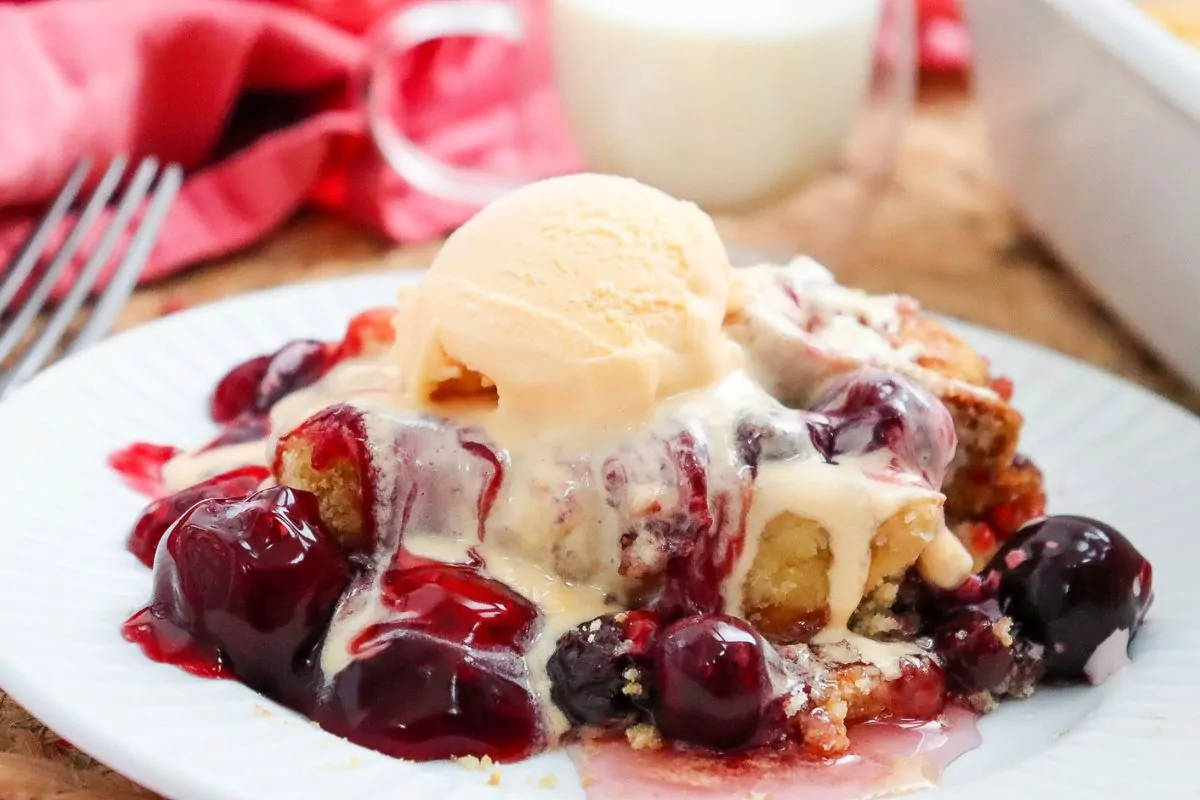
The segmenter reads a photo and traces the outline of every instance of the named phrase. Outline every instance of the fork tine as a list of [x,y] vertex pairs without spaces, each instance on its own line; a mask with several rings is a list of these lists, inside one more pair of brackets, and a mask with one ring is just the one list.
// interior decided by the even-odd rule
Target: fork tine
[[50,236],[61,223],[79,191],[91,168],[91,159],[86,157],[81,159],[72,172],[63,188],[38,226],[23,245],[0,284],[0,314],[2,314],[34,268],[43,252]]
[[157,171],[157,160],[148,157],[138,167],[99,242],[76,279],[37,338],[20,357],[7,375],[0,377],[0,394],[34,374],[51,354],[72,320],[84,303],[133,215],[144,199]]
[[182,183],[183,174],[179,165],[171,164],[161,174],[152,199],[122,261],[80,332],[66,350],[67,355],[89,345],[107,333],[136,283],[157,239],[162,224]]
[[42,278],[28,297],[19,311],[0,334],[0,363],[8,358],[33,323],[54,286],[71,262],[87,234],[104,208],[125,170],[126,159],[119,155],[110,165],[61,248],[47,268]]

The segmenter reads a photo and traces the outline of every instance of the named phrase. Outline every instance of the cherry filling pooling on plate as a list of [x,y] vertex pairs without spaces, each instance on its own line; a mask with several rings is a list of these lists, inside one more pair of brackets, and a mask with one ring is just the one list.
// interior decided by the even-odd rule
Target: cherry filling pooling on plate
[[[893,676],[856,659],[811,664],[822,646],[772,642],[745,620],[728,614],[719,588],[743,547],[744,507],[761,464],[804,457],[826,464],[882,452],[885,469],[939,486],[955,450],[954,425],[940,401],[902,377],[867,369],[838,378],[808,410],[785,409],[768,418],[745,414],[733,432],[740,484],[714,491],[707,442],[684,426],[614,455],[602,468],[604,499],[624,515],[621,574],[660,569],[657,590],[628,609],[582,622],[542,650],[550,700],[575,731],[621,732],[645,725],[675,746],[716,754],[796,746],[815,759],[838,750],[836,716],[845,722],[937,719],[950,700],[981,708],[998,696],[1024,696],[1043,678],[1103,680],[1122,662],[1153,598],[1151,566],[1118,531],[1086,517],[1044,517],[1017,529],[984,570],[953,592],[937,591],[913,576],[897,588],[894,638],[929,642],[928,651],[903,658]],[[285,486],[261,488],[271,472],[252,465],[227,472],[153,501],[133,527],[128,548],[154,571],[151,601],[125,623],[124,633],[151,657],[205,676],[234,678],[356,743],[399,757],[422,760],[471,755],[512,762],[537,753],[552,742],[530,659],[547,621],[534,602],[489,575],[485,563],[446,564],[398,553],[385,567],[361,557],[382,540],[365,517],[361,537],[353,540],[330,528],[314,494]],[[445,519],[435,506],[469,502],[478,518],[481,541],[508,458],[475,429],[424,416],[396,433],[398,479],[409,487],[394,537],[402,537],[410,510]],[[237,366],[222,379],[211,399],[212,418],[227,427],[211,447],[264,437],[270,408],[283,396],[310,385],[341,361],[390,341],[390,321],[379,311],[358,316],[340,345],[303,340]],[[382,491],[369,455],[360,411],[335,404],[302,424],[314,469],[344,462],[358,476],[360,512]],[[322,659],[335,615],[361,601],[367,584],[379,588],[374,620],[338,646],[344,660],[328,669]],[[454,476],[421,469],[422,459],[434,445],[458,454],[480,481],[478,495],[466,494]],[[143,448],[116,460],[126,474],[153,480],[174,450]],[[663,484],[662,502],[638,504],[637,484],[647,473]],[[849,708],[837,706],[842,682],[865,687]]]
[[524,653],[539,626],[539,611],[521,596],[470,567],[438,564],[393,570],[382,576],[384,617],[356,636],[350,647],[353,659],[328,682],[319,670],[318,655],[335,608],[356,576],[354,569],[320,519],[314,495],[278,486],[240,499],[205,499],[191,507],[168,531],[156,553],[151,603],[125,622],[124,633],[154,659],[177,664],[198,675],[237,678],[271,698],[308,715],[328,729],[361,744],[400,757],[424,760],[471,754],[507,761],[521,759],[540,749],[544,740],[540,712],[529,688]]

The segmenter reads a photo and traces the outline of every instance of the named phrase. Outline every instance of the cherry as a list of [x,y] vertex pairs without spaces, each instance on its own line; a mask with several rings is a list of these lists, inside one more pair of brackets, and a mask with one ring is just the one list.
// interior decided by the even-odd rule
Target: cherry
[[620,653],[625,638],[621,626],[613,621],[611,615],[575,627],[561,637],[547,665],[548,674],[551,681],[551,698],[573,725],[624,727],[636,717],[636,709],[624,691],[627,681],[623,674],[632,667],[631,660]]
[[332,348],[323,342],[312,340],[296,340],[285,345],[272,356],[257,388],[253,408],[260,412],[266,412],[281,398],[297,390],[312,384],[323,375],[334,364]]
[[397,310],[393,307],[375,307],[363,311],[353,317],[349,322],[345,336],[338,347],[336,359],[340,360],[378,353],[391,346],[395,339],[395,329],[392,322]]
[[290,342],[272,354],[257,356],[235,366],[218,382],[210,399],[210,416],[218,424],[228,424],[246,416],[263,415],[282,397],[313,383],[341,360],[381,352],[394,342],[395,333],[392,321],[394,309],[387,307],[366,309],[351,319],[343,340],[335,345],[313,340],[298,340]]
[[305,661],[324,634],[335,605],[351,579],[347,561],[320,519],[315,495],[284,487],[263,490],[245,499],[209,499],[192,506],[167,533],[155,562],[151,613],[190,635],[197,646],[218,651],[221,662],[248,685],[288,705],[305,706],[309,688]]
[[398,625],[382,625],[359,636],[352,649],[359,655],[331,679],[326,695],[313,716],[323,727],[356,743],[396,757],[418,760],[441,759],[469,755],[516,762],[534,753],[545,744],[538,706],[528,687],[525,663],[517,653],[474,649],[452,641]]
[[382,598],[385,605],[395,612],[391,622],[385,624],[428,633],[470,647],[486,649],[506,648],[523,652],[535,634],[539,616],[538,609],[523,597],[503,584],[481,576],[474,568],[458,565],[441,564],[389,570],[381,578]]
[[171,525],[198,502],[216,498],[243,498],[255,490],[271,473],[263,466],[246,466],[223,473],[173,494],[154,501],[144,509],[128,538],[127,547],[146,567],[153,567],[156,551],[160,541]]
[[108,459],[109,466],[118,473],[129,487],[140,493],[153,497],[160,495],[163,490],[163,469],[166,463],[181,452],[178,448],[142,442],[136,442],[121,450],[113,452]]
[[654,707],[654,720],[662,734],[671,739],[688,742],[719,750],[737,750],[753,743],[765,719],[771,693],[771,686],[762,639],[746,622],[733,617],[714,615],[688,618],[678,621],[660,635],[656,652],[656,682],[658,694]]
[[836,444],[835,431],[829,419],[823,415],[812,412],[804,412],[805,425],[808,430],[810,442],[826,462],[831,462]]
[[917,471],[932,487],[940,487],[955,450],[957,442],[953,420],[944,405],[926,389],[901,376],[875,369],[866,369],[833,379],[812,407],[813,411],[823,413],[831,419],[833,427],[833,451],[835,455],[861,455],[883,450],[891,452],[901,468]]
[[1003,684],[1014,664],[1011,632],[1005,629],[1001,614],[994,601],[963,607],[951,613],[938,625],[935,635],[935,650],[942,657],[948,682],[956,691],[966,694],[994,690]]
[[617,728],[624,728],[638,719],[652,696],[653,669],[650,654],[659,623],[654,614],[642,610],[602,616],[572,628],[559,639],[546,667],[551,683],[551,698],[572,724]]
[[538,707],[528,688],[528,678],[521,654],[533,638],[539,615],[535,606],[502,584],[480,575],[476,568],[461,565],[433,564],[390,570],[380,578],[385,619],[364,629],[350,644],[351,663],[334,675],[316,717],[323,726],[360,744],[399,757],[423,760],[466,755],[487,756],[497,760],[519,760],[539,749],[543,741]]
[[218,383],[210,400],[210,414],[214,421],[224,424],[251,416],[264,416],[276,402],[286,395],[315,382],[336,363],[337,353],[333,346],[314,340],[297,340],[288,343],[273,354],[255,357],[232,368]]
[[232,368],[217,384],[210,399],[210,416],[216,423],[225,424],[255,411],[255,399],[260,385],[271,362],[271,356],[263,355],[245,361]]
[[996,598],[999,587],[999,577],[995,572],[971,576],[954,591],[935,590],[913,575],[902,584],[893,610],[897,615],[906,637],[926,636],[932,639],[935,651],[942,661],[945,674],[944,681],[955,695],[969,695],[984,692],[999,696],[1008,695],[1027,696],[1046,673],[1042,646],[1027,637],[1019,624],[1005,616]]
[[1088,677],[1098,682],[1110,672],[1111,665],[1088,664],[1103,644],[1119,636],[1119,650],[1106,656],[1123,657],[1128,643],[1136,634],[1153,599],[1152,566],[1122,534],[1104,523],[1082,516],[1051,516],[1026,524],[999,550],[988,566],[988,571],[999,575],[998,597],[1004,611],[1016,621],[1027,637],[1045,646],[1045,664],[1050,676],[1066,678]]

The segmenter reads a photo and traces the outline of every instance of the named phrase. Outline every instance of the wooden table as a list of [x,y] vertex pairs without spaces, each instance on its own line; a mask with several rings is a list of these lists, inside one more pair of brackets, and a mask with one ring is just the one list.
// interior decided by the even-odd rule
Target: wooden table
[[[893,186],[882,200],[868,233],[839,272],[841,280],[875,291],[909,292],[929,308],[1033,340],[1118,373],[1200,413],[1200,394],[1186,387],[1088,297],[1051,255],[1021,231],[992,175],[984,133],[975,107],[958,86],[928,88],[907,135]],[[138,292],[121,318],[121,328],[142,323],[172,310],[278,284],[344,275],[370,270],[424,267],[436,251],[438,243],[396,248],[374,235],[332,219],[307,213],[255,249]],[[29,719],[17,706],[0,695],[0,799],[51,798],[62,800],[120,800],[153,796],[106,772]],[[774,227],[785,240],[793,223],[786,207],[765,212],[758,224]]]

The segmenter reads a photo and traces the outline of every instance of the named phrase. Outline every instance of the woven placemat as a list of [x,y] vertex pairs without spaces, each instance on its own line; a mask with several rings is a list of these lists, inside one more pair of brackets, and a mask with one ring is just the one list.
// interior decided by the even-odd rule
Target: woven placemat
[[[1200,412],[1200,395],[1188,389],[1087,296],[1050,254],[1024,233],[994,181],[979,115],[960,85],[927,86],[918,112],[910,124],[895,180],[883,198],[870,229],[838,273],[843,280],[873,290],[913,293],[929,308],[1035,340],[1129,378]],[[124,328],[184,307],[267,286],[384,268],[418,268],[427,264],[438,245],[396,249],[368,233],[322,216],[304,215],[254,251],[138,292],[121,319]],[[0,800],[139,800],[156,797],[95,762],[34,721],[0,693]],[[798,223],[787,205],[764,213],[757,224],[776,229],[778,241],[786,241]]]

